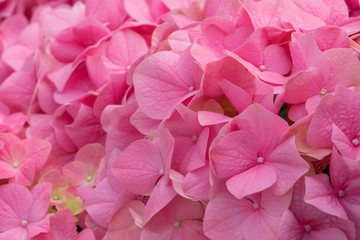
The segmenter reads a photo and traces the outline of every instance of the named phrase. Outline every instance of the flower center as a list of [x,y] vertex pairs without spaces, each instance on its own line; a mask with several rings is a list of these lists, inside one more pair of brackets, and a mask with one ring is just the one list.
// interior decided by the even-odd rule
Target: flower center
[[24,227],[26,227],[28,223],[26,220],[22,220],[21,225]]
[[262,65],[258,67],[260,68],[259,69],[262,71],[263,71],[267,68],[263,65]]
[[192,138],[193,142],[196,142],[198,140],[198,136],[194,135]]
[[174,227],[177,228],[179,228],[181,224],[179,220],[178,222],[177,219],[174,223]]
[[17,162],[15,162],[12,164],[13,168],[18,168],[20,164]]
[[355,138],[352,140],[352,143],[355,147],[359,145],[360,142],[359,139]]
[[306,232],[308,232],[312,230],[310,225],[308,224],[304,226]]
[[162,175],[160,176],[164,175],[164,169],[160,169],[159,171],[159,175]]
[[194,87],[192,86],[191,85],[188,89],[189,93],[190,92],[194,91]]
[[92,176],[87,176],[86,179],[87,182],[91,182],[93,178]]
[[59,200],[59,196],[57,195],[55,195],[51,198],[54,200]]
[[262,157],[258,157],[257,162],[260,164],[264,162],[264,158]]
[[260,207],[258,203],[254,203],[253,206],[253,208],[256,210],[260,208],[258,207]]
[[327,92],[327,90],[325,89],[321,89],[320,94],[322,96],[324,96]]
[[345,192],[343,190],[339,190],[338,195],[340,197],[344,197],[345,196]]

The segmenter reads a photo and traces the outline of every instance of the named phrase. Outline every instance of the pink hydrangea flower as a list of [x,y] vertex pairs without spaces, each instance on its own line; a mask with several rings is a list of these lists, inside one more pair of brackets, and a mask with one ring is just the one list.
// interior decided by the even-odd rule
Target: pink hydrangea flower
[[25,240],[33,237],[43,232],[47,232],[50,230],[49,219],[49,215],[46,215],[50,202],[51,188],[51,184],[45,183],[41,183],[32,188],[31,192],[23,186],[18,184],[8,184],[0,187],[0,230],[0,239],[21,239]]

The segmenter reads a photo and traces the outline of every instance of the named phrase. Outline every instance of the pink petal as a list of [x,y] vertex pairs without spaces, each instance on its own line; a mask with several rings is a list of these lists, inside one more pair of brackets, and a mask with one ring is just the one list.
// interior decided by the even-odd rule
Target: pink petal
[[264,49],[264,59],[263,66],[264,64],[266,70],[269,71],[278,73],[282,75],[288,74],[290,70],[292,65],[291,62],[290,54],[284,47],[277,45],[273,44],[268,46]]
[[11,75],[1,84],[0,89],[0,96],[1,101],[10,105],[11,106],[26,106],[29,104],[33,94],[35,86],[35,79],[32,73],[24,72],[19,71],[21,72],[16,72]]
[[172,185],[167,183],[166,179],[163,176],[157,183],[151,194],[149,199],[144,209],[143,216],[143,224],[145,225],[153,216],[167,205],[176,195],[177,194]]
[[[289,128],[286,121],[280,117],[267,110],[262,106],[258,104],[253,104],[246,109],[240,114],[235,118],[234,118],[239,129],[243,129],[250,133],[253,137],[261,150],[262,154],[264,154],[268,151],[276,146],[279,142],[281,135]],[[263,119],[268,119],[264,123]]]
[[255,161],[257,160],[258,148],[256,140],[249,134],[245,131],[235,131],[224,136],[217,145],[216,144],[210,153],[211,160],[214,170],[215,175],[220,178],[228,178],[250,169],[252,167],[256,166],[257,162]]
[[145,140],[138,140],[129,145],[120,155],[118,159],[114,162],[113,169],[113,173],[124,187],[136,194],[145,194],[154,187],[156,182],[161,176],[161,172],[165,172],[164,165],[161,155],[158,148],[154,144],[149,141]]
[[48,141],[40,139],[27,139],[29,140],[24,140],[23,142],[26,148],[27,154],[27,158],[30,159],[35,162],[35,170],[38,171],[44,166],[49,156],[51,149],[51,145]]
[[59,211],[55,214],[56,215],[50,217],[50,221],[51,231],[54,235],[56,239],[67,239],[71,240],[75,239],[77,235],[75,223],[73,214],[70,209],[64,209]]
[[31,194],[28,189],[21,185],[17,184],[8,184],[0,186],[0,190],[0,231],[4,232],[12,229],[18,227],[16,226],[21,226],[21,221],[27,219],[27,216],[32,206],[33,202],[33,198]]
[[277,175],[277,179],[276,183],[272,187],[273,192],[277,195],[282,195],[289,191],[291,187],[295,184],[298,179],[306,173],[308,172],[309,166],[307,162],[300,156],[296,149],[295,142],[295,137],[291,137],[285,141],[264,159],[268,161],[271,166],[275,171]]
[[84,201],[86,210],[92,218],[95,223],[104,228],[108,226],[113,213],[116,206],[115,204],[118,199],[120,200],[118,204],[120,205],[119,207],[129,201],[133,199],[133,195],[128,192],[129,191],[122,190],[122,192],[118,192],[113,190],[110,185],[106,178],[98,183],[96,187],[89,192],[87,194]]
[[2,60],[10,66],[16,71],[20,71],[22,67],[23,67],[26,60],[30,55],[32,52],[31,50],[26,47],[22,45],[14,45],[12,46],[7,48],[2,55]]
[[139,64],[134,73],[135,94],[138,101],[139,107],[146,115],[152,118],[160,120],[167,117],[179,102],[195,94],[198,89],[202,72],[194,62],[189,53],[185,52],[180,56],[172,52],[163,51],[152,55]]
[[49,183],[39,183],[33,187],[31,191],[31,192],[33,196],[33,205],[29,213],[28,214],[28,220],[32,222],[36,222],[41,220],[45,215],[47,211],[50,204],[52,185]]
[[339,217],[339,218],[348,219],[347,215],[344,210],[340,202],[337,198],[337,193],[333,189],[329,183],[328,176],[324,174],[319,174],[321,175],[317,175],[310,177],[305,177],[306,194],[304,198],[305,202],[312,205],[326,213]]
[[269,166],[264,164],[259,164],[243,172],[238,174],[226,181],[226,185],[230,193],[234,195],[238,200],[248,195],[263,191],[271,186],[275,183],[277,179],[277,175],[275,171]]
[[132,64],[139,58],[148,52],[148,47],[143,37],[139,34],[134,31],[129,29],[125,29],[114,34],[108,44],[106,52],[109,59],[114,63],[121,66],[125,69]]
[[121,3],[115,0],[88,0],[86,3],[86,16],[91,16],[95,18],[106,25],[109,29],[113,30],[117,28],[122,22],[126,16],[125,10]]
[[135,200],[130,202],[114,214],[109,225],[108,231],[108,235],[110,239],[121,239],[136,240],[140,239],[141,229],[137,224],[142,224],[136,222],[132,216],[131,211],[135,211],[140,213],[144,210],[144,205],[141,201]]

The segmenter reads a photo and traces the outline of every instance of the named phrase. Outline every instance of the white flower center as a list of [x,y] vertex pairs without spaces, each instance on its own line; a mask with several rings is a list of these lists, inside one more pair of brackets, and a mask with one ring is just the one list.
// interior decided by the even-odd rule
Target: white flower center
[[18,168],[20,164],[17,162],[15,162],[12,164],[13,168]]
[[55,195],[51,198],[54,200],[59,200],[59,196],[57,195]]
[[26,220],[22,220],[21,225],[24,227],[26,227],[28,223]]
[[304,226],[306,232],[312,231],[311,230],[311,226],[308,224]]
[[260,164],[264,162],[264,158],[262,157],[258,157],[257,162]]
[[258,67],[260,68],[259,69],[262,71],[263,71],[267,68],[263,65],[262,65]]
[[179,228],[181,224],[180,221],[175,221],[174,223],[174,227],[177,228]]
[[164,171],[165,173],[164,169],[160,169],[159,171],[159,175],[162,175],[160,176],[164,175]]
[[191,85],[188,89],[189,93],[190,92],[194,91],[194,87],[192,86]]
[[254,203],[253,206],[253,208],[256,210],[260,208],[258,207],[260,207],[258,203]]
[[320,94],[322,96],[324,96],[327,92],[327,90],[325,89],[321,89]]
[[86,179],[87,182],[91,182],[93,178],[92,176],[87,176]]
[[355,137],[352,141],[352,143],[355,147],[359,145],[360,143],[360,141],[356,138]]
[[343,190],[339,190],[338,195],[340,197],[344,197],[345,196],[345,192]]
[[192,138],[193,142],[196,142],[198,140],[198,136],[194,135]]

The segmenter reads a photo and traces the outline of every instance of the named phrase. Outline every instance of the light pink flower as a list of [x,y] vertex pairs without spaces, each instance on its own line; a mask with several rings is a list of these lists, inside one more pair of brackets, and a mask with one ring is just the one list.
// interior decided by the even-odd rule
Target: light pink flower
[[306,191],[304,199],[306,203],[310,204],[319,209],[327,213],[343,219],[348,219],[354,222],[358,236],[360,229],[360,213],[357,207],[360,202],[360,194],[359,190],[360,182],[360,169],[358,163],[340,156],[340,155],[334,147],[333,150],[330,162],[330,177],[331,183],[329,182],[329,178],[327,175],[323,174],[305,177],[305,185]]
[[284,195],[280,196],[275,196],[269,189],[260,193],[253,194],[241,199],[236,198],[227,192],[219,192],[209,203],[206,209],[204,219],[204,231],[206,236],[213,240],[218,239],[230,240],[234,239],[253,240],[259,240],[266,239],[273,240],[277,239],[279,225],[282,215],[289,205],[291,200],[291,191]]
[[49,215],[46,215],[50,201],[51,185],[47,183],[41,183],[34,186],[31,192],[23,186],[18,184],[8,184],[0,187],[0,239],[13,239],[26,240],[35,236],[43,232],[47,232],[50,230],[49,221]]
[[[353,222],[329,215],[310,205],[304,202],[305,188],[305,182],[303,177],[295,184],[293,193],[292,202],[289,209],[283,214],[280,225],[278,240],[299,239],[320,239],[324,238],[337,240],[338,239],[355,239],[355,232]],[[324,202],[320,204],[325,204]]]
[[360,93],[339,86],[336,89],[334,97],[325,102],[321,103],[316,110],[313,118],[310,124],[307,136],[307,140],[310,145],[318,147],[326,147],[331,148],[333,143],[345,157],[356,160],[360,159],[360,127],[359,104],[357,104],[360,100]]
[[259,192],[269,188],[277,195],[285,194],[301,176],[307,172],[309,167],[307,163],[301,158],[296,149],[295,144],[295,139],[292,137],[282,142],[281,135],[287,131],[288,127],[287,123],[281,118],[266,110],[261,105],[255,104],[250,106],[233,120],[234,128],[231,132],[226,133],[215,141],[215,139],[211,148],[210,156],[215,174],[218,178],[227,179],[226,184],[228,189],[236,198],[240,199],[248,195]]

